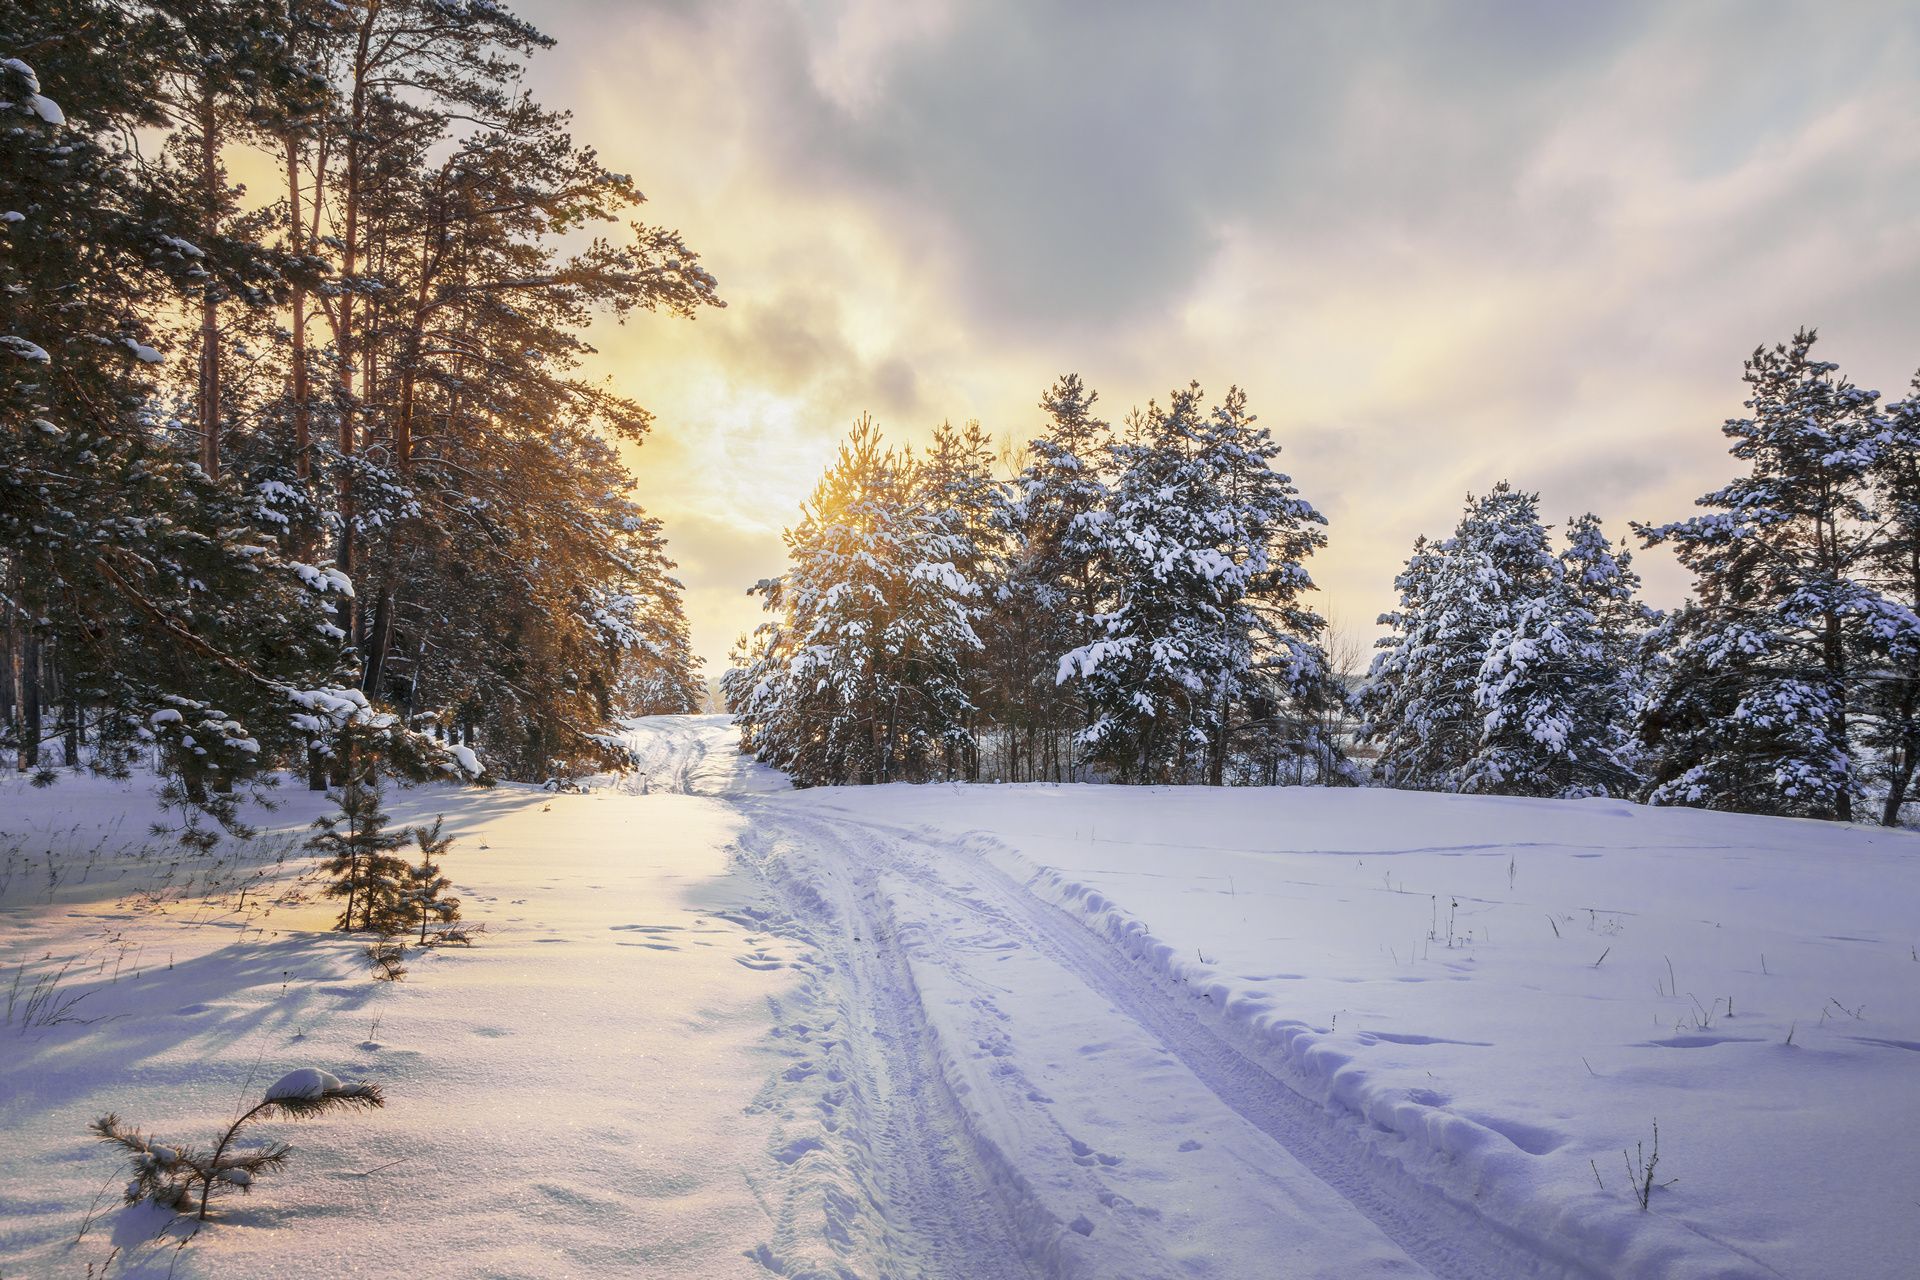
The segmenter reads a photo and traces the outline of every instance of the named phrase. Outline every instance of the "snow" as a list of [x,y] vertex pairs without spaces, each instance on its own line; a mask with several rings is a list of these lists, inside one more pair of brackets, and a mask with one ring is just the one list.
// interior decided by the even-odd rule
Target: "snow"
[[[799,791],[738,753],[724,717],[655,717],[623,728],[639,767],[575,794],[433,785],[387,796],[397,824],[445,818],[456,843],[444,862],[468,919],[488,926],[474,947],[411,953],[404,983],[372,983],[355,937],[333,934],[296,844],[324,802],[289,781],[259,840],[192,857],[145,834],[160,814],[146,784],[87,779],[0,786],[0,966],[35,978],[66,962],[74,1022],[0,1029],[0,1250],[9,1274],[75,1274],[121,1243],[128,1274],[831,1276],[1888,1276],[1904,1273],[1920,1244],[1920,1123],[1911,1101],[1920,1034],[1920,842],[1902,832],[1624,804],[1317,789],[897,786]],[[230,1206],[178,1256],[153,1211],[108,1208],[76,1245],[75,1225],[125,1161],[85,1141],[84,1124],[107,1109],[172,1139],[203,1141],[271,1078],[300,1097],[341,1078],[381,1084],[386,1110],[309,1122],[285,1171]],[[1628,1163],[1659,1125],[1659,1183],[1644,1214],[1627,1186]]]
[[30,93],[26,100],[28,105],[43,122],[51,125],[60,126],[66,123],[64,112],[53,100],[37,93]]
[[[1920,1014],[1911,904],[1920,898],[1920,846],[1905,833],[1590,801],[1534,801],[1353,790],[1116,789],[911,787],[800,793],[792,803],[914,853],[898,878],[882,880],[894,927],[930,941],[916,979],[973,1095],[995,1092],[981,1110],[1018,1150],[1050,1118],[1082,1145],[1127,1156],[1106,1189],[1166,1212],[1179,1198],[1185,1157],[1151,1123],[1167,1103],[1164,1053],[1120,1039],[1094,1006],[1071,1024],[1077,950],[1050,970],[1002,919],[1017,887],[1077,921],[1132,970],[1094,995],[1140,999],[1136,978],[1330,1117],[1335,1131],[1401,1182],[1431,1188],[1541,1255],[1628,1275],[1895,1275],[1920,1241],[1906,1193],[1920,1177],[1912,1087]],[[1659,1123],[1662,1177],[1679,1176],[1643,1216],[1627,1194],[1622,1150],[1649,1138]],[[1078,1083],[1077,1115],[1028,1105],[1012,1080],[1060,1101]],[[1092,1049],[1108,1066],[1095,1081],[1057,1068]],[[1153,1070],[1137,1099],[1119,1084]],[[1183,1096],[1177,1114],[1204,1115]]]
[[50,355],[45,349],[26,339],[13,335],[0,335],[0,348],[5,350],[18,357],[37,363],[50,363]]
[[37,74],[29,64],[16,57],[0,58],[0,66],[13,71],[24,80],[29,91],[38,92],[41,86]]
[[[771,1115],[750,1111],[779,1060],[767,1040],[767,996],[790,980],[784,966],[742,958],[791,955],[789,944],[732,919],[756,891],[728,865],[741,820],[718,800],[679,794],[556,795],[530,787],[437,785],[388,793],[395,823],[428,823],[440,812],[457,841],[445,860],[469,921],[488,926],[473,946],[409,954],[404,982],[374,984],[361,952],[367,939],[324,931],[338,906],[295,877],[312,859],[289,851],[326,803],[289,778],[271,814],[249,806],[244,816],[268,829],[224,881],[233,845],[201,858],[146,836],[147,823],[164,819],[146,783],[73,778],[40,790],[6,773],[0,796],[0,981],[75,959],[63,989],[89,993],[73,1013],[99,1021],[0,1031],[0,1267],[7,1276],[80,1275],[121,1245],[112,1276],[476,1276],[765,1277],[746,1255],[767,1232],[754,1187],[779,1167],[766,1154]],[[87,1138],[85,1124],[105,1111],[202,1149],[277,1076],[306,1066],[383,1086],[386,1108],[303,1121],[257,1120],[246,1137],[295,1143],[287,1168],[227,1203],[179,1257],[158,1213],[118,1208],[125,1160]],[[67,870],[50,893],[38,854],[59,849]],[[91,1203],[99,1215],[82,1242],[72,1243]]]
[[334,593],[351,598],[354,594],[351,579],[333,565],[317,566],[290,560],[289,565],[309,588],[320,594]]
[[316,1100],[330,1092],[340,1091],[343,1086],[339,1078],[326,1071],[311,1067],[297,1069],[284,1075],[265,1092],[264,1100]]

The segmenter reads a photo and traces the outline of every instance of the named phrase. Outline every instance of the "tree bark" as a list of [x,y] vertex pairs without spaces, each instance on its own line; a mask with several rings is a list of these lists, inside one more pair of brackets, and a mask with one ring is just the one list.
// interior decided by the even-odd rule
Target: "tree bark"
[[[297,278],[291,285],[291,390],[296,474],[305,482],[311,475],[311,433],[309,372],[306,344],[306,290]],[[291,131],[284,137],[289,203],[289,249],[296,257],[304,253],[299,167],[300,146],[297,138]]]
[[[202,289],[200,336],[200,369],[197,414],[200,437],[200,465],[210,479],[219,479],[221,463],[220,419],[221,415],[221,369],[218,324],[218,304],[214,281],[208,280]],[[211,76],[203,76],[199,108],[201,177],[204,203],[201,234],[210,243],[218,232],[221,178],[216,139],[216,98]]]

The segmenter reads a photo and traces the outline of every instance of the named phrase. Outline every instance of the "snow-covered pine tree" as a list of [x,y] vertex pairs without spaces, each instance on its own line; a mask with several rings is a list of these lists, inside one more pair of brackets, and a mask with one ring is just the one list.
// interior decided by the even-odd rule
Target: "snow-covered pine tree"
[[[1393,632],[1382,640],[1361,698],[1366,717],[1361,736],[1380,744],[1375,774],[1388,786],[1428,790],[1495,789],[1510,766],[1501,762],[1499,734],[1489,741],[1486,728],[1491,708],[1482,703],[1483,669],[1498,637],[1520,638],[1523,613],[1546,599],[1561,573],[1537,513],[1538,497],[1501,482],[1480,498],[1470,496],[1455,534],[1437,543],[1419,542],[1398,581],[1402,607],[1380,619]],[[1496,721],[1501,732],[1525,733],[1525,716],[1500,714]],[[1552,619],[1538,616],[1529,624],[1543,634]]]
[[317,818],[308,846],[323,855],[322,872],[332,878],[323,890],[328,897],[345,898],[345,905],[335,927],[343,931],[371,931],[384,935],[408,931],[418,917],[410,898],[412,875],[408,863],[396,853],[411,838],[406,830],[387,831],[388,816],[383,810],[379,774],[364,766],[354,769],[334,797],[340,812]]
[[1211,592],[1214,563],[1204,522],[1206,474],[1194,461],[1203,410],[1198,385],[1174,391],[1164,411],[1156,401],[1129,416],[1127,438],[1110,447],[1116,479],[1101,532],[1101,558],[1111,596],[1093,618],[1095,638],[1060,657],[1058,679],[1073,682],[1090,715],[1079,741],[1088,758],[1122,783],[1185,781],[1206,748],[1209,706],[1197,648],[1220,630],[1222,618]]
[[[1007,488],[993,477],[993,442],[977,420],[969,420],[962,429],[942,421],[915,474],[917,499],[953,540],[950,562],[961,578],[975,587],[969,618],[978,637],[981,623],[1004,580],[1009,528]],[[990,668],[981,654],[968,655],[960,664],[960,678],[967,705],[963,734],[946,738],[945,776],[977,780],[980,775],[979,738],[995,708]]]
[[966,546],[922,490],[912,461],[885,447],[869,418],[860,418],[787,537],[791,565],[786,575],[755,588],[778,622],[762,629],[747,668],[726,682],[730,708],[741,720],[750,748],[803,785],[919,780],[937,775],[936,765],[970,748],[964,662],[980,646],[971,624],[978,590],[954,564]]
[[1321,641],[1327,624],[1303,599],[1314,587],[1305,561],[1326,543],[1325,518],[1300,495],[1291,478],[1274,467],[1281,448],[1248,410],[1244,392],[1236,385],[1201,425],[1198,460],[1210,478],[1211,509],[1205,515],[1214,532],[1213,549],[1219,558],[1214,586],[1224,622],[1207,665],[1212,704],[1205,780],[1213,786],[1225,783],[1230,764],[1245,771],[1251,781],[1277,783],[1284,760],[1298,762],[1291,775],[1324,784],[1345,773],[1340,747],[1322,732],[1324,703],[1337,696]]
[[[785,622],[783,579],[773,578],[758,581],[747,594],[759,596],[769,618],[757,625],[752,633],[740,636],[729,654],[729,667],[719,679],[721,698],[739,734],[741,750],[775,766],[785,756],[787,744],[792,648]],[[767,725],[773,726],[770,737],[761,731]]]
[[1027,446],[1028,461],[1015,480],[1006,510],[1008,551],[1005,578],[985,603],[983,659],[995,724],[996,754],[994,776],[1010,780],[1069,780],[1077,775],[1074,737],[1087,720],[1073,684],[1058,681],[1058,658],[1094,639],[1092,619],[1100,606],[1100,529],[1109,495],[1102,475],[1112,428],[1094,412],[1098,396],[1075,374],[1060,377],[1041,398],[1046,426]]
[[[653,310],[684,316],[718,302],[713,279],[675,232],[628,221],[641,194],[521,89],[521,63],[552,42],[504,5],[402,0],[356,6],[258,0],[140,6],[61,0],[8,13],[0,72],[0,413],[0,660],[23,687],[0,696],[11,756],[37,768],[52,736],[64,739],[66,761],[112,762],[150,739],[195,805],[230,810],[222,789],[354,729],[359,750],[390,750],[400,766],[454,769],[481,744],[505,775],[536,779],[609,761],[605,721],[628,710],[687,709],[700,693],[659,525],[633,504],[621,451],[646,435],[649,414],[577,373],[591,316]],[[248,212],[225,169],[245,165],[286,173],[284,200]],[[344,753],[309,757],[312,782],[340,781]],[[158,165],[129,141],[156,135]]]
[[[141,743],[154,743],[188,798],[228,818],[232,807],[216,797],[267,762],[298,753],[316,725],[330,729],[362,712],[331,610],[351,585],[329,566],[300,562],[260,525],[250,496],[215,483],[161,421],[153,370],[164,360],[150,317],[197,287],[215,254],[192,243],[193,213],[131,160],[122,135],[162,122],[153,105],[162,89],[148,29],[115,7],[82,2],[21,14],[8,35],[50,52],[47,82],[23,60],[0,63],[0,92],[10,124],[0,131],[0,205],[8,251],[0,257],[0,568],[10,652],[26,670],[56,675],[70,747],[86,736],[92,766],[117,770]],[[23,763],[37,764],[44,733],[38,714],[16,714],[7,732]],[[423,765],[437,753],[390,722],[376,735]]]
[[[1265,750],[1275,747],[1278,703],[1326,693],[1328,677],[1317,637],[1324,624],[1299,599],[1312,585],[1303,560],[1324,541],[1323,519],[1271,465],[1279,447],[1255,422],[1238,387],[1208,415],[1197,383],[1173,393],[1164,411],[1155,403],[1133,421],[1131,439],[1114,447],[1116,481],[1107,518],[1096,526],[1113,600],[1096,620],[1098,637],[1061,657],[1059,679],[1075,681],[1093,714],[1081,738],[1089,756],[1123,781],[1223,782],[1236,738],[1254,722],[1268,732]],[[1331,743],[1297,745],[1327,754]]]
[[1540,595],[1518,601],[1510,624],[1494,632],[1480,672],[1474,699],[1483,712],[1480,744],[1460,780],[1460,790],[1561,797],[1634,795],[1638,788],[1631,730],[1634,651],[1644,627],[1645,608],[1636,599],[1637,580],[1625,551],[1615,553],[1595,516],[1588,514],[1568,523],[1567,542]]
[[409,908],[417,917],[419,925],[419,943],[424,946],[429,940],[428,930],[431,923],[450,924],[460,918],[460,898],[448,895],[453,883],[443,874],[439,861],[453,845],[453,837],[443,832],[443,817],[437,817],[431,827],[416,827],[411,832],[421,860],[408,868],[409,881],[406,886],[406,900]]
[[1631,684],[1641,640],[1658,616],[1640,598],[1641,578],[1633,566],[1633,557],[1624,540],[1617,544],[1610,541],[1597,514],[1587,513],[1568,521],[1565,530],[1565,547],[1560,554],[1565,588],[1571,600],[1593,614],[1610,665],[1621,672]]
[[1837,365],[1812,357],[1816,333],[1802,329],[1790,343],[1759,349],[1744,364],[1751,417],[1730,420],[1722,427],[1748,472],[1697,502],[1709,512],[1671,525],[1634,526],[1648,546],[1669,545],[1695,577],[1694,600],[1653,631],[1658,656],[1640,719],[1641,736],[1650,749],[1651,802],[1850,820],[1862,778],[1854,707],[1865,675],[1860,659],[1882,628],[1911,624],[1865,581],[1875,548],[1872,477],[1890,440],[1874,394],[1841,378]]
[[1414,712],[1425,704],[1426,685],[1433,671],[1432,655],[1423,650],[1432,629],[1433,587],[1444,548],[1417,534],[1411,553],[1393,582],[1398,596],[1397,607],[1378,616],[1378,624],[1388,630],[1375,643],[1376,652],[1361,687],[1351,696],[1359,721],[1355,737],[1376,747],[1373,777],[1383,785],[1419,790],[1444,770],[1437,764],[1444,756],[1423,715],[1416,719]]
[[1874,591],[1879,615],[1869,620],[1861,663],[1860,691],[1855,703],[1867,771],[1881,794],[1880,819],[1884,825],[1898,826],[1920,758],[1920,626],[1913,615],[1920,609],[1920,376],[1915,376],[1908,397],[1888,405],[1884,416],[1885,433],[1870,471],[1878,529],[1866,559],[1865,572]]

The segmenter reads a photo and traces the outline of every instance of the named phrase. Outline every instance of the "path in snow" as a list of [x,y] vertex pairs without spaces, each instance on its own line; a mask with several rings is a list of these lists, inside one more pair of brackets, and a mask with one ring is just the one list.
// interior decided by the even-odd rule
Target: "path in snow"
[[[1326,1114],[1242,1054],[1103,940],[963,847],[784,802],[750,772],[751,792],[730,797],[744,820],[741,853],[780,893],[784,912],[753,920],[800,946],[801,989],[776,999],[789,1066],[760,1104],[782,1116],[775,1148],[790,1172],[763,1263],[776,1274],[879,1274],[961,1278],[1011,1276],[1485,1276],[1584,1274],[1565,1259],[1546,1258],[1428,1186],[1375,1163]],[[635,740],[654,773],[698,786],[724,776],[716,760],[739,757],[722,717],[636,727]]]
[[623,794],[644,795],[665,792],[709,796],[736,797],[782,791],[791,787],[785,776],[752,760],[739,751],[737,733],[731,728],[730,717],[711,715],[657,716],[628,722],[624,740],[634,755],[634,767],[609,781],[608,785]]

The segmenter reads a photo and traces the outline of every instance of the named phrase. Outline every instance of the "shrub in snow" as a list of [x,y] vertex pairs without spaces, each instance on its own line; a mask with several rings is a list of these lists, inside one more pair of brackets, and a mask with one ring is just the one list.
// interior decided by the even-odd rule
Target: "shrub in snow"
[[350,778],[335,796],[342,812],[317,818],[308,846],[327,856],[322,868],[331,878],[324,893],[347,900],[336,928],[394,934],[410,929],[415,919],[409,896],[412,879],[407,862],[395,852],[409,840],[408,831],[386,831],[388,816],[381,809],[381,789],[378,776],[369,772]]
[[205,1220],[213,1197],[237,1191],[248,1192],[259,1177],[280,1169],[293,1148],[278,1141],[236,1149],[234,1144],[246,1126],[258,1120],[277,1118],[299,1120],[339,1111],[385,1106],[378,1085],[344,1083],[327,1071],[305,1068],[290,1072],[266,1090],[263,1099],[241,1115],[218,1138],[210,1152],[191,1146],[168,1143],[129,1127],[112,1112],[95,1120],[89,1127],[98,1138],[129,1152],[134,1176],[124,1192],[128,1205],[150,1200],[164,1208]]

